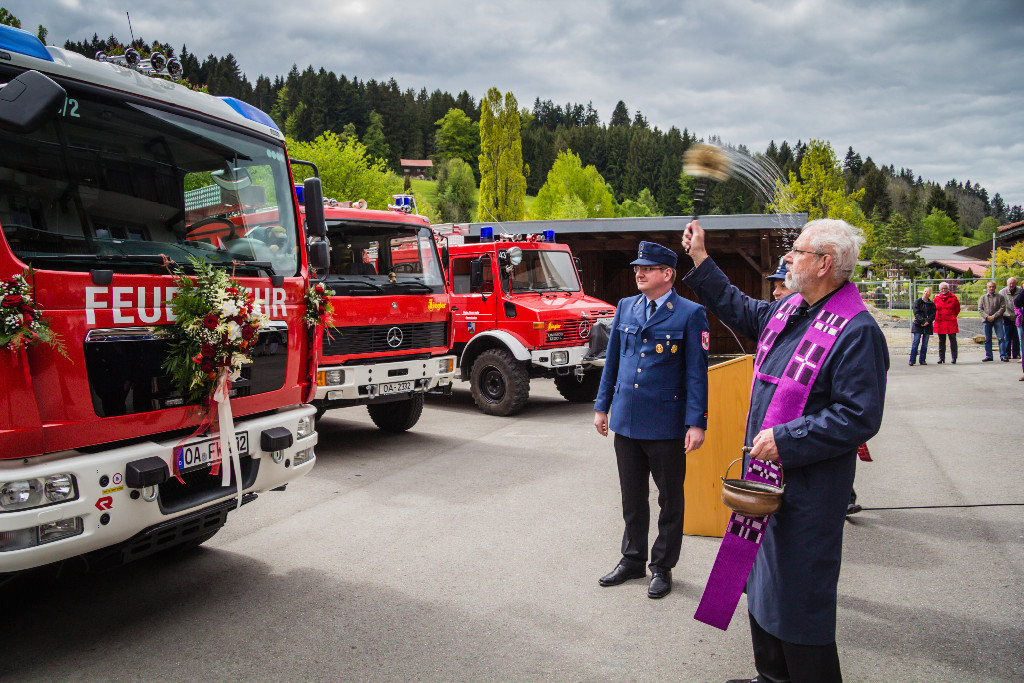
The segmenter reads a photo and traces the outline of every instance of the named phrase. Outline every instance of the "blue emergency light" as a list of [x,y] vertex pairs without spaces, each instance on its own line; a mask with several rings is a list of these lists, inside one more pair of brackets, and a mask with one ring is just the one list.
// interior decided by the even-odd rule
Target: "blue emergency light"
[[480,228],[480,241],[493,241],[493,226],[484,226]]
[[54,61],[43,44],[37,37],[26,31],[0,24],[0,49],[52,62]]
[[544,230],[543,235],[544,241],[549,242],[555,242],[555,230]]
[[295,187],[296,196],[299,204],[304,205],[304,185],[296,183],[294,187]]

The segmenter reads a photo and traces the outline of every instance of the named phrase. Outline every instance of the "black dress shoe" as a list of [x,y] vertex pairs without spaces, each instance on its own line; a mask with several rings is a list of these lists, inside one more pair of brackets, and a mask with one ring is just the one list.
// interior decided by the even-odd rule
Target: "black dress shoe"
[[637,579],[646,577],[646,569],[642,567],[640,568],[631,568],[626,565],[620,563],[609,573],[599,579],[599,584],[605,587],[618,585],[623,583],[628,580]]
[[756,677],[752,679],[731,679],[725,683],[761,683],[759,678]]
[[922,359],[919,363],[919,365],[923,366],[927,365],[927,362],[923,360]]
[[847,516],[859,513],[863,509],[861,505],[854,503],[849,503],[846,513]]
[[648,593],[649,598],[656,599],[662,598],[669,594],[671,590],[671,570],[654,572],[653,571]]

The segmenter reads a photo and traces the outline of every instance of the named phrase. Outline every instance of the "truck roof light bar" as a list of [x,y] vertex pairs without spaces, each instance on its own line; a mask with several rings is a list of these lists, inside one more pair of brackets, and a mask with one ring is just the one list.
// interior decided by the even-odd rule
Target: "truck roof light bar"
[[26,31],[0,24],[0,50],[8,51],[52,62],[54,61],[44,45],[37,37]]
[[157,76],[170,76],[175,82],[181,79],[183,71],[182,66],[176,58],[167,58],[161,53],[157,51],[153,52],[149,58],[143,59],[137,50],[133,48],[128,48],[123,55],[109,55],[100,50],[95,53],[95,61],[110,63],[132,69],[144,75]]

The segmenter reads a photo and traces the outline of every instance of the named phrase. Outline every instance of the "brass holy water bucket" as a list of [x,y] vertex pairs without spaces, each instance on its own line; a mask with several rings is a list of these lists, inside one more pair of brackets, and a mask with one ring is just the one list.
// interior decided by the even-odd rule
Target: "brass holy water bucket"
[[739,458],[729,464],[722,480],[722,490],[721,494],[722,502],[733,511],[746,516],[755,517],[761,517],[773,514],[781,507],[784,486],[777,486],[760,482],[741,479],[731,479],[727,478],[733,465],[743,459]]

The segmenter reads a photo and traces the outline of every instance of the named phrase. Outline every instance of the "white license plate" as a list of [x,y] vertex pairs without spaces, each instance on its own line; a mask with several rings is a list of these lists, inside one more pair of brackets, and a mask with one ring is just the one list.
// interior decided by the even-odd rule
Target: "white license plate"
[[[175,448],[174,453],[179,472],[185,472],[209,465],[215,461],[220,460],[220,441],[211,439]],[[235,434],[237,451],[240,456],[248,455],[248,432],[239,432]]]
[[400,382],[386,383],[378,385],[378,395],[385,395],[401,393],[407,393],[413,390],[413,381],[404,381]]

